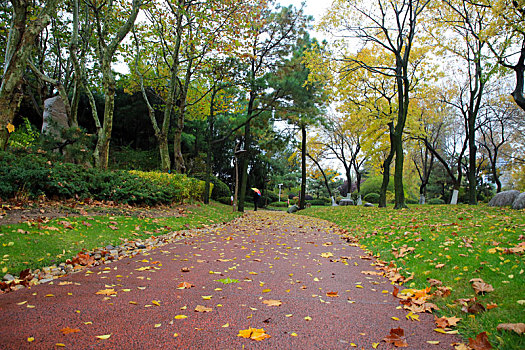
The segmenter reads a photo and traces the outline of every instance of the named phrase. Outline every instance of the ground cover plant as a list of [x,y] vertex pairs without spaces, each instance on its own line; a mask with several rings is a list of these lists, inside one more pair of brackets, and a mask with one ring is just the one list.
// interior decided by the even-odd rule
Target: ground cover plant
[[456,327],[465,339],[474,338],[485,331],[492,346],[499,349],[512,349],[525,348],[524,336],[511,331],[497,330],[498,325],[504,323],[524,323],[525,301],[525,265],[523,256],[525,243],[525,212],[510,209],[481,206],[422,205],[403,210],[395,210],[390,208],[342,207],[320,207],[303,210],[301,214],[326,219],[347,229],[350,235],[356,237],[361,245],[382,260],[394,263],[405,277],[414,277],[402,287],[420,289],[435,285],[437,279],[450,289],[450,295],[431,300],[441,309],[435,313],[441,316],[462,318]]
[[216,203],[208,205],[193,205],[185,207],[174,208],[170,216],[154,215],[147,216],[141,215],[123,215],[88,213],[86,215],[57,218],[50,220],[39,218],[31,219],[21,223],[2,225],[0,220],[0,269],[2,276],[6,273],[16,275],[22,270],[29,268],[34,269],[66,261],[84,249],[88,251],[93,249],[111,244],[116,246],[122,243],[122,239],[143,239],[153,236],[157,236],[175,231],[200,227],[229,221],[240,214],[232,212],[231,207]]

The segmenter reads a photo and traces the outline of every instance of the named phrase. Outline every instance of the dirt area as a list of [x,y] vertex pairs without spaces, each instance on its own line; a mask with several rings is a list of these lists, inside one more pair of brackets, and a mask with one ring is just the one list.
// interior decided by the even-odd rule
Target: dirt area
[[145,218],[159,217],[178,216],[184,212],[185,208],[182,206],[176,206],[138,207],[127,205],[120,205],[110,202],[91,201],[87,202],[82,202],[70,200],[66,201],[12,202],[4,202],[0,201],[0,225],[6,225],[19,223],[41,219],[48,219],[92,215],[108,215],[129,216]]

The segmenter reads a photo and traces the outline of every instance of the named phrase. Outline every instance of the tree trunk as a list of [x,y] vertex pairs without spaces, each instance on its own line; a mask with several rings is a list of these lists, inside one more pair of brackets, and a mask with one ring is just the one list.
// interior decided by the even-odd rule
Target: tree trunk
[[323,177],[325,185],[326,188],[330,198],[334,197],[333,196],[332,192],[329,186],[328,180],[324,171],[318,161],[312,157],[309,153],[305,154],[314,162],[320,171]]
[[114,113],[114,104],[116,87],[116,83],[110,68],[110,63],[106,61],[107,65],[103,68],[104,82],[105,103],[104,108],[104,114],[102,126],[98,133],[98,139],[94,153],[95,167],[99,169],[108,169],[110,142],[112,130]]
[[6,150],[9,136],[7,128],[13,121],[23,96],[22,87],[23,77],[27,64],[29,56],[33,49],[36,38],[39,34],[50,22],[50,16],[55,10],[58,0],[49,0],[36,18],[27,19],[30,14],[28,8],[31,2],[25,1],[18,1],[12,0],[13,14],[7,42],[2,80],[0,87],[0,149]]
[[300,209],[304,209],[306,203],[305,199],[306,193],[306,141],[307,135],[306,131],[306,127],[303,123],[301,126],[302,141],[301,144],[301,187],[299,207]]
[[238,212],[244,212],[244,205],[247,187],[248,179],[248,174],[247,172],[250,154],[250,145],[251,141],[250,128],[250,122],[247,122],[245,126],[245,134],[244,139],[245,147],[244,152],[241,158],[242,159],[241,166],[241,174],[240,193],[238,205]]
[[390,167],[395,153],[394,142],[393,137],[394,130],[393,122],[388,123],[390,134],[389,132],[390,140],[390,151],[383,163],[383,177],[382,184],[380,190],[379,204],[377,205],[380,207],[386,207],[386,193],[390,178]]
[[214,130],[213,131],[214,125],[214,101],[217,90],[214,88],[211,95],[210,104],[210,113],[208,117],[208,128],[207,147],[208,145],[206,160],[206,166],[205,191],[203,200],[204,204],[209,204],[211,174],[212,172],[212,142]]
[[395,209],[407,208],[405,202],[403,182],[403,167],[404,157],[402,143],[402,131],[400,134],[395,136],[395,162],[394,181],[395,203]]
[[515,72],[516,76],[516,85],[514,90],[511,94],[517,105],[525,112],[524,82],[525,62],[525,38],[522,42],[522,45],[519,59],[517,64],[512,68]]

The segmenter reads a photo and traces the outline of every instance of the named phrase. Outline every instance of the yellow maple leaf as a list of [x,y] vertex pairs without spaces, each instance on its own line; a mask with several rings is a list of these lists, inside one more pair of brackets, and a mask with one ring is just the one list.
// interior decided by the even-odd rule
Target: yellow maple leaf
[[13,124],[9,123],[8,123],[6,127],[9,133],[11,133],[15,131],[15,126]]

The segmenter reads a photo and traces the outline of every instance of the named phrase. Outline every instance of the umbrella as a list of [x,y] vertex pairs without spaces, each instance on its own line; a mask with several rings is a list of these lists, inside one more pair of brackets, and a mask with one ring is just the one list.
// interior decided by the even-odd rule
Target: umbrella
[[250,188],[255,192],[260,196],[261,196],[261,191],[259,189],[255,188]]

